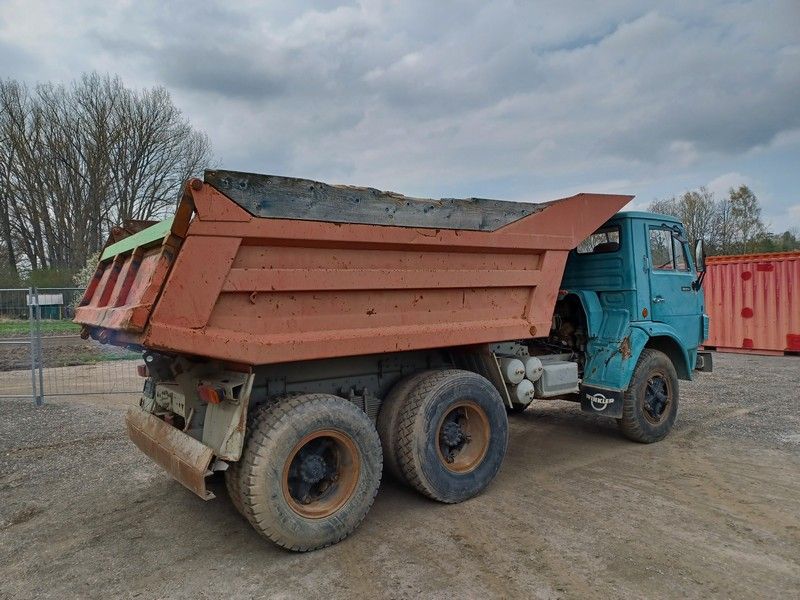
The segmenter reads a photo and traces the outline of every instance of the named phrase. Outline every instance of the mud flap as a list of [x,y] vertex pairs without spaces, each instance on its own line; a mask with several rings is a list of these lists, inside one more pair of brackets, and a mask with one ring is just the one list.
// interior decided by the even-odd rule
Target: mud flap
[[621,418],[623,411],[623,391],[594,387],[595,386],[582,385],[580,389],[580,398],[582,411],[612,418]]
[[152,414],[137,407],[130,407],[126,417],[126,423],[129,437],[140,450],[163,468],[175,479],[204,500],[210,500],[216,496],[206,489],[205,479],[210,473],[209,466],[213,456],[213,450],[195,439],[166,423]]
[[707,351],[698,351],[696,363],[695,370],[703,372],[713,372],[713,364],[712,353]]

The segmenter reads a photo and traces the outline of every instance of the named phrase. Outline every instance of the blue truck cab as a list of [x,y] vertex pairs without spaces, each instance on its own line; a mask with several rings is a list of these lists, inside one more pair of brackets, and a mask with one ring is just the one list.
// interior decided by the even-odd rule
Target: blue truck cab
[[710,354],[697,351],[708,334],[708,317],[705,313],[702,286],[704,263],[702,242],[691,252],[682,223],[670,216],[643,212],[621,212],[614,216],[569,254],[555,311],[550,342],[569,349],[580,370],[579,398],[584,411],[618,419],[628,437],[643,442],[655,441],[664,437],[670,430],[677,414],[678,396],[678,379],[691,380],[694,369],[711,371]]

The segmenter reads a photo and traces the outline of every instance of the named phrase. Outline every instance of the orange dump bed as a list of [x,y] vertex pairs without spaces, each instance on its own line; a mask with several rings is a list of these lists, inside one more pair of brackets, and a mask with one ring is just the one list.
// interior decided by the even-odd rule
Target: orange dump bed
[[629,201],[631,196],[582,194],[543,204],[509,203],[491,200],[421,200],[365,188],[333,186],[297,179],[217,171],[206,173],[206,181],[191,180],[173,221],[150,235],[134,235],[107,248],[75,317],[88,335],[113,344],[131,344],[161,351],[202,356],[251,365],[483,343],[547,335],[567,253]]

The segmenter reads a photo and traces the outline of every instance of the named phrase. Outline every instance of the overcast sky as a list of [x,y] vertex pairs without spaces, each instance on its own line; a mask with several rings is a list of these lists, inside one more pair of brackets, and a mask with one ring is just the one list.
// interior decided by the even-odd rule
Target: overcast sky
[[636,193],[635,208],[704,184],[720,195],[741,182],[751,186],[762,201],[765,219],[775,231],[800,226],[800,6],[798,0],[738,2],[575,2],[366,0],[354,3],[319,1],[221,2],[67,1],[0,0],[0,76],[34,82],[52,80],[67,82],[90,70],[119,74],[130,87],[164,85],[190,120],[210,135],[219,167],[365,185],[423,196],[474,196],[541,201],[581,191]]

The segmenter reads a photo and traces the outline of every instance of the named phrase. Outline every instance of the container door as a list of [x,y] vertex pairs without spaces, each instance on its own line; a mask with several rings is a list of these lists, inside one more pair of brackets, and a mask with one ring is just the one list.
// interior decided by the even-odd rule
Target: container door
[[682,232],[677,231],[674,225],[668,224],[657,225],[645,224],[650,266],[650,311],[652,320],[666,323],[674,328],[684,345],[688,348],[697,347],[699,340],[698,318],[700,313],[698,292],[694,290],[692,284],[695,278],[688,256],[687,245],[682,239]]

